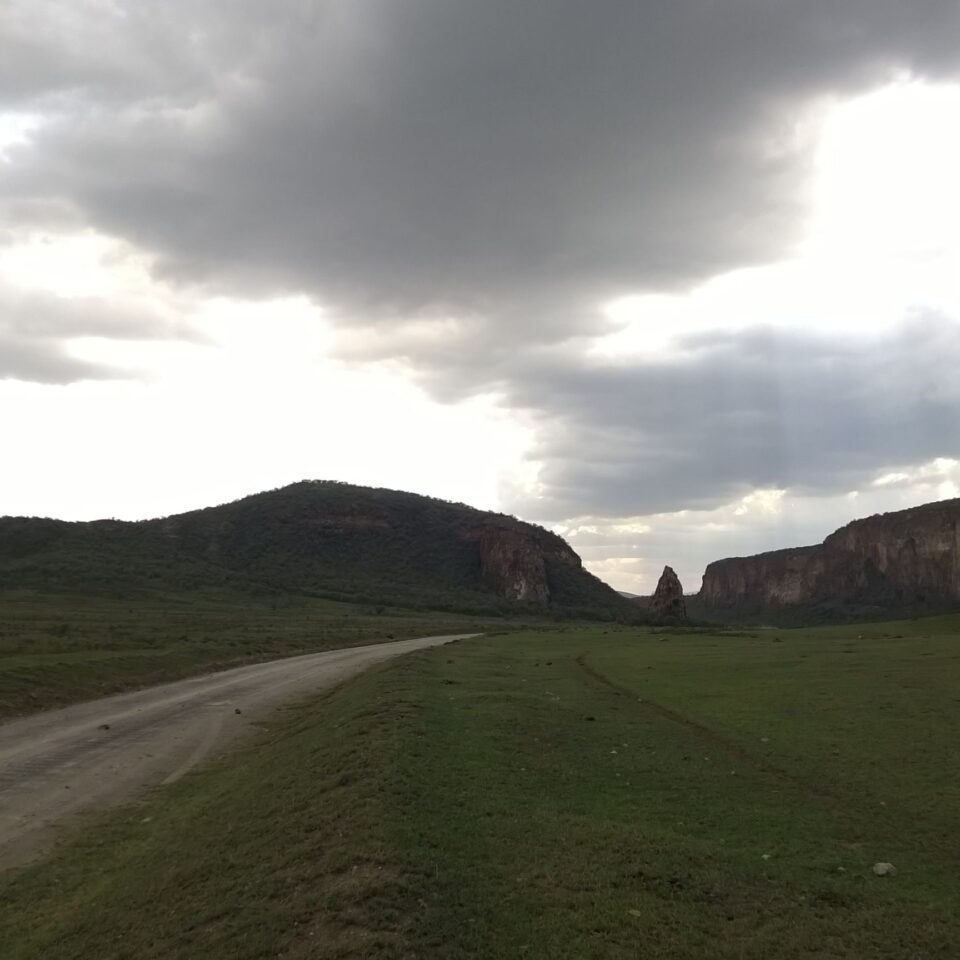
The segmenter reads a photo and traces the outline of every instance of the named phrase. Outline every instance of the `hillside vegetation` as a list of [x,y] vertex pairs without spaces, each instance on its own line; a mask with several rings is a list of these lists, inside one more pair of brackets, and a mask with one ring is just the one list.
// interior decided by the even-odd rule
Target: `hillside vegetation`
[[126,522],[112,520],[78,523],[32,518],[0,518],[0,591],[14,589],[93,594],[106,597],[132,598],[163,594],[239,592],[262,597],[292,593],[353,602],[493,614],[549,610],[553,614],[637,620],[643,618],[624,598],[582,568],[579,558],[559,536],[515,518],[408,493],[329,482],[306,481],[230,503],[157,520]]

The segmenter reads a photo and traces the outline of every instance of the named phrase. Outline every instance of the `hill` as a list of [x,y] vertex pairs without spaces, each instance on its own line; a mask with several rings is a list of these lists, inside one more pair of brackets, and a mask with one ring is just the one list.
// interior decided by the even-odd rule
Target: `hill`
[[358,602],[477,612],[546,611],[573,616],[637,619],[636,609],[607,585],[584,570],[579,557],[562,538],[544,529],[507,516],[418,495],[327,481],[305,481],[226,504],[155,520],[72,522],[35,518],[0,518],[0,587],[114,596],[141,596],[164,592],[238,590],[248,594],[292,593]]
[[954,499],[852,521],[829,536],[821,544],[716,561],[707,567],[700,592],[688,606],[694,616],[718,619],[759,619],[781,622],[810,622],[922,615],[960,610],[960,499]]

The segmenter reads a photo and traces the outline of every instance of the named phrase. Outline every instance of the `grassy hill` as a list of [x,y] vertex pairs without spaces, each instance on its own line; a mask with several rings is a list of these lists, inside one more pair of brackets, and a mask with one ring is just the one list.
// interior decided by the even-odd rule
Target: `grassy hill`
[[321,481],[305,481],[222,505],[161,519],[138,522],[108,520],[80,523],[34,518],[0,518],[0,590],[38,590],[126,598],[164,594],[240,592],[256,596],[295,594],[364,603],[493,614],[544,611],[562,615],[638,620],[636,610],[612,589],[583,569],[577,556],[558,535],[510,517],[414,494]]

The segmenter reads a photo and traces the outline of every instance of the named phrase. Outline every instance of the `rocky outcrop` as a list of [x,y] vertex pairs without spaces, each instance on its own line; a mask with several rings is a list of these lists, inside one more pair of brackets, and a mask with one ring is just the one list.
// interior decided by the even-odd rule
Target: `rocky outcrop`
[[717,561],[707,566],[697,604],[719,608],[756,610],[804,606],[868,611],[899,610],[943,610],[960,606],[960,500],[949,500],[854,521],[830,535],[820,545]]
[[650,610],[658,619],[685,621],[687,617],[682,585],[675,571],[669,566],[665,566],[649,605]]
[[499,595],[510,600],[522,600],[545,605],[550,601],[550,596],[545,559],[542,547],[534,539],[510,530],[491,528],[483,531],[480,537],[481,577]]

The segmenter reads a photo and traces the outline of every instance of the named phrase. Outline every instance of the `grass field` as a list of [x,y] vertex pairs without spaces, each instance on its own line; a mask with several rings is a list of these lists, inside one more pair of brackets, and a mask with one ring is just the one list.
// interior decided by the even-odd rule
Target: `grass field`
[[[286,709],[259,740],[124,811],[82,825],[49,861],[0,878],[0,939],[4,960],[207,958],[649,958],[765,960],[769,958],[956,958],[960,941],[959,789],[960,618],[868,626],[729,634],[658,632],[587,626],[479,638],[416,654],[376,669],[314,701]],[[894,862],[897,876],[873,876],[876,861]]]
[[482,630],[493,620],[468,615],[441,614],[292,596],[271,600],[224,594],[205,597],[187,594],[123,600],[92,597],[0,592],[0,718],[107,694],[131,687],[176,679],[194,673],[290,655],[396,638]]

